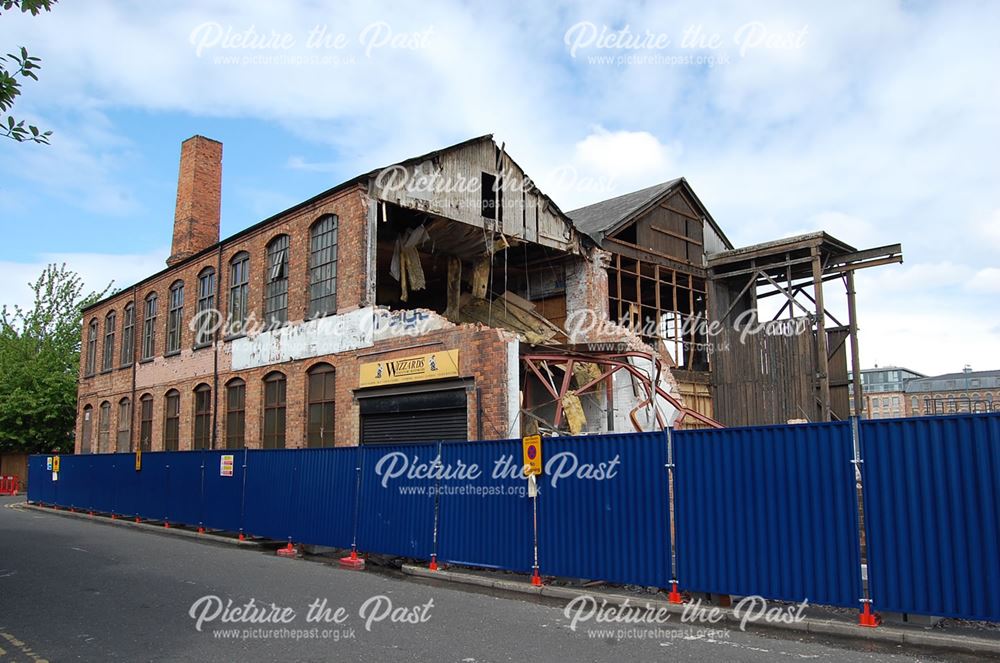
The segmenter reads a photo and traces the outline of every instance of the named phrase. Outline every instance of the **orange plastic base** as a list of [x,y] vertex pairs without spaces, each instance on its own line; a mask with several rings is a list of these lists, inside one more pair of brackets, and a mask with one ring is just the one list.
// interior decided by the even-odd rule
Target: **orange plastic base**
[[859,617],[859,625],[866,627],[873,628],[879,626],[880,620],[877,614],[871,612],[870,605],[867,601],[864,605],[862,612]]
[[341,567],[355,570],[363,570],[365,567],[365,559],[358,557],[358,556],[356,551],[352,551],[350,556],[339,559],[339,564]]
[[296,551],[294,547],[290,541],[285,548],[278,549],[275,553],[279,556],[292,558],[296,556]]
[[199,527],[197,531],[199,534],[203,534],[205,533],[205,529],[203,527]]
[[436,571],[438,570],[438,565],[436,561],[436,556],[432,556],[431,560],[429,564],[429,570]]
[[678,590],[676,582],[672,583],[672,588],[668,596],[668,602],[672,604],[682,604],[683,600],[682,596]]
[[543,584],[541,579],[538,573],[537,567],[533,572],[531,580],[531,584],[534,586],[542,586]]
[[241,541],[245,541],[245,536],[241,531],[238,536],[238,540]]

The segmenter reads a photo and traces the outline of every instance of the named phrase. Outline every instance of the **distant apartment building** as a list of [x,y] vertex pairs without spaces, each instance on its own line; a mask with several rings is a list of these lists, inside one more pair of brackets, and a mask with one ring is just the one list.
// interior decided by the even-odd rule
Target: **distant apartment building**
[[907,416],[918,416],[976,412],[1000,412],[1000,370],[974,371],[968,366],[961,372],[908,380],[904,386],[904,393]]
[[[896,366],[868,368],[861,370],[862,391],[864,398],[862,404],[862,416],[869,419],[890,418],[908,416],[905,400],[904,386],[911,380],[925,377],[924,374],[905,368]],[[851,402],[851,411],[854,412],[854,400],[852,395]]]

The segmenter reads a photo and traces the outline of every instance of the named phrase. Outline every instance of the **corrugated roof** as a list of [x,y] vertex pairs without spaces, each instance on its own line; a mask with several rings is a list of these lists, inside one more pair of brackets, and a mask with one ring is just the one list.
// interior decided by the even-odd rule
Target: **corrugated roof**
[[655,200],[667,193],[682,181],[681,177],[672,180],[567,212],[567,214],[579,230],[600,242],[605,234],[614,228],[622,221],[630,217]]

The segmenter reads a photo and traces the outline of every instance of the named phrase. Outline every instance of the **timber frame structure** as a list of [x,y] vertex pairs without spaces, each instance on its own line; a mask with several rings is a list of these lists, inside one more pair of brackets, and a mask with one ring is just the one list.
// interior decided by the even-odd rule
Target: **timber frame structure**
[[[818,232],[713,254],[707,257],[710,284],[711,318],[721,324],[717,350],[713,355],[714,416],[728,425],[783,423],[797,418],[812,421],[842,420],[851,416],[847,356],[849,346],[854,393],[861,393],[857,311],[853,273],[859,269],[902,262],[901,246],[896,244],[859,251],[825,233]],[[845,288],[848,315],[846,324],[829,312],[824,284],[840,280]],[[784,297],[784,303],[768,321],[759,320],[759,301],[771,297]],[[860,414],[860,398],[853,414]],[[749,325],[755,331],[744,333]]]

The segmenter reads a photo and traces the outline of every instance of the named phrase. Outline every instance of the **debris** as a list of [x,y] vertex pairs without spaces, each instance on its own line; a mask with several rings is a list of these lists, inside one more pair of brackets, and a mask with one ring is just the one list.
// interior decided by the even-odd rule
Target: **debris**
[[458,319],[461,303],[461,282],[462,264],[460,258],[453,256],[449,256],[448,260],[447,293],[447,306],[444,314],[446,318],[453,319]]
[[599,379],[601,376],[600,368],[594,363],[582,362],[576,362],[573,366],[574,377],[576,381],[578,389],[589,383]]
[[587,421],[579,398],[574,391],[569,391],[563,395],[561,402],[571,434],[577,435],[585,428]]

